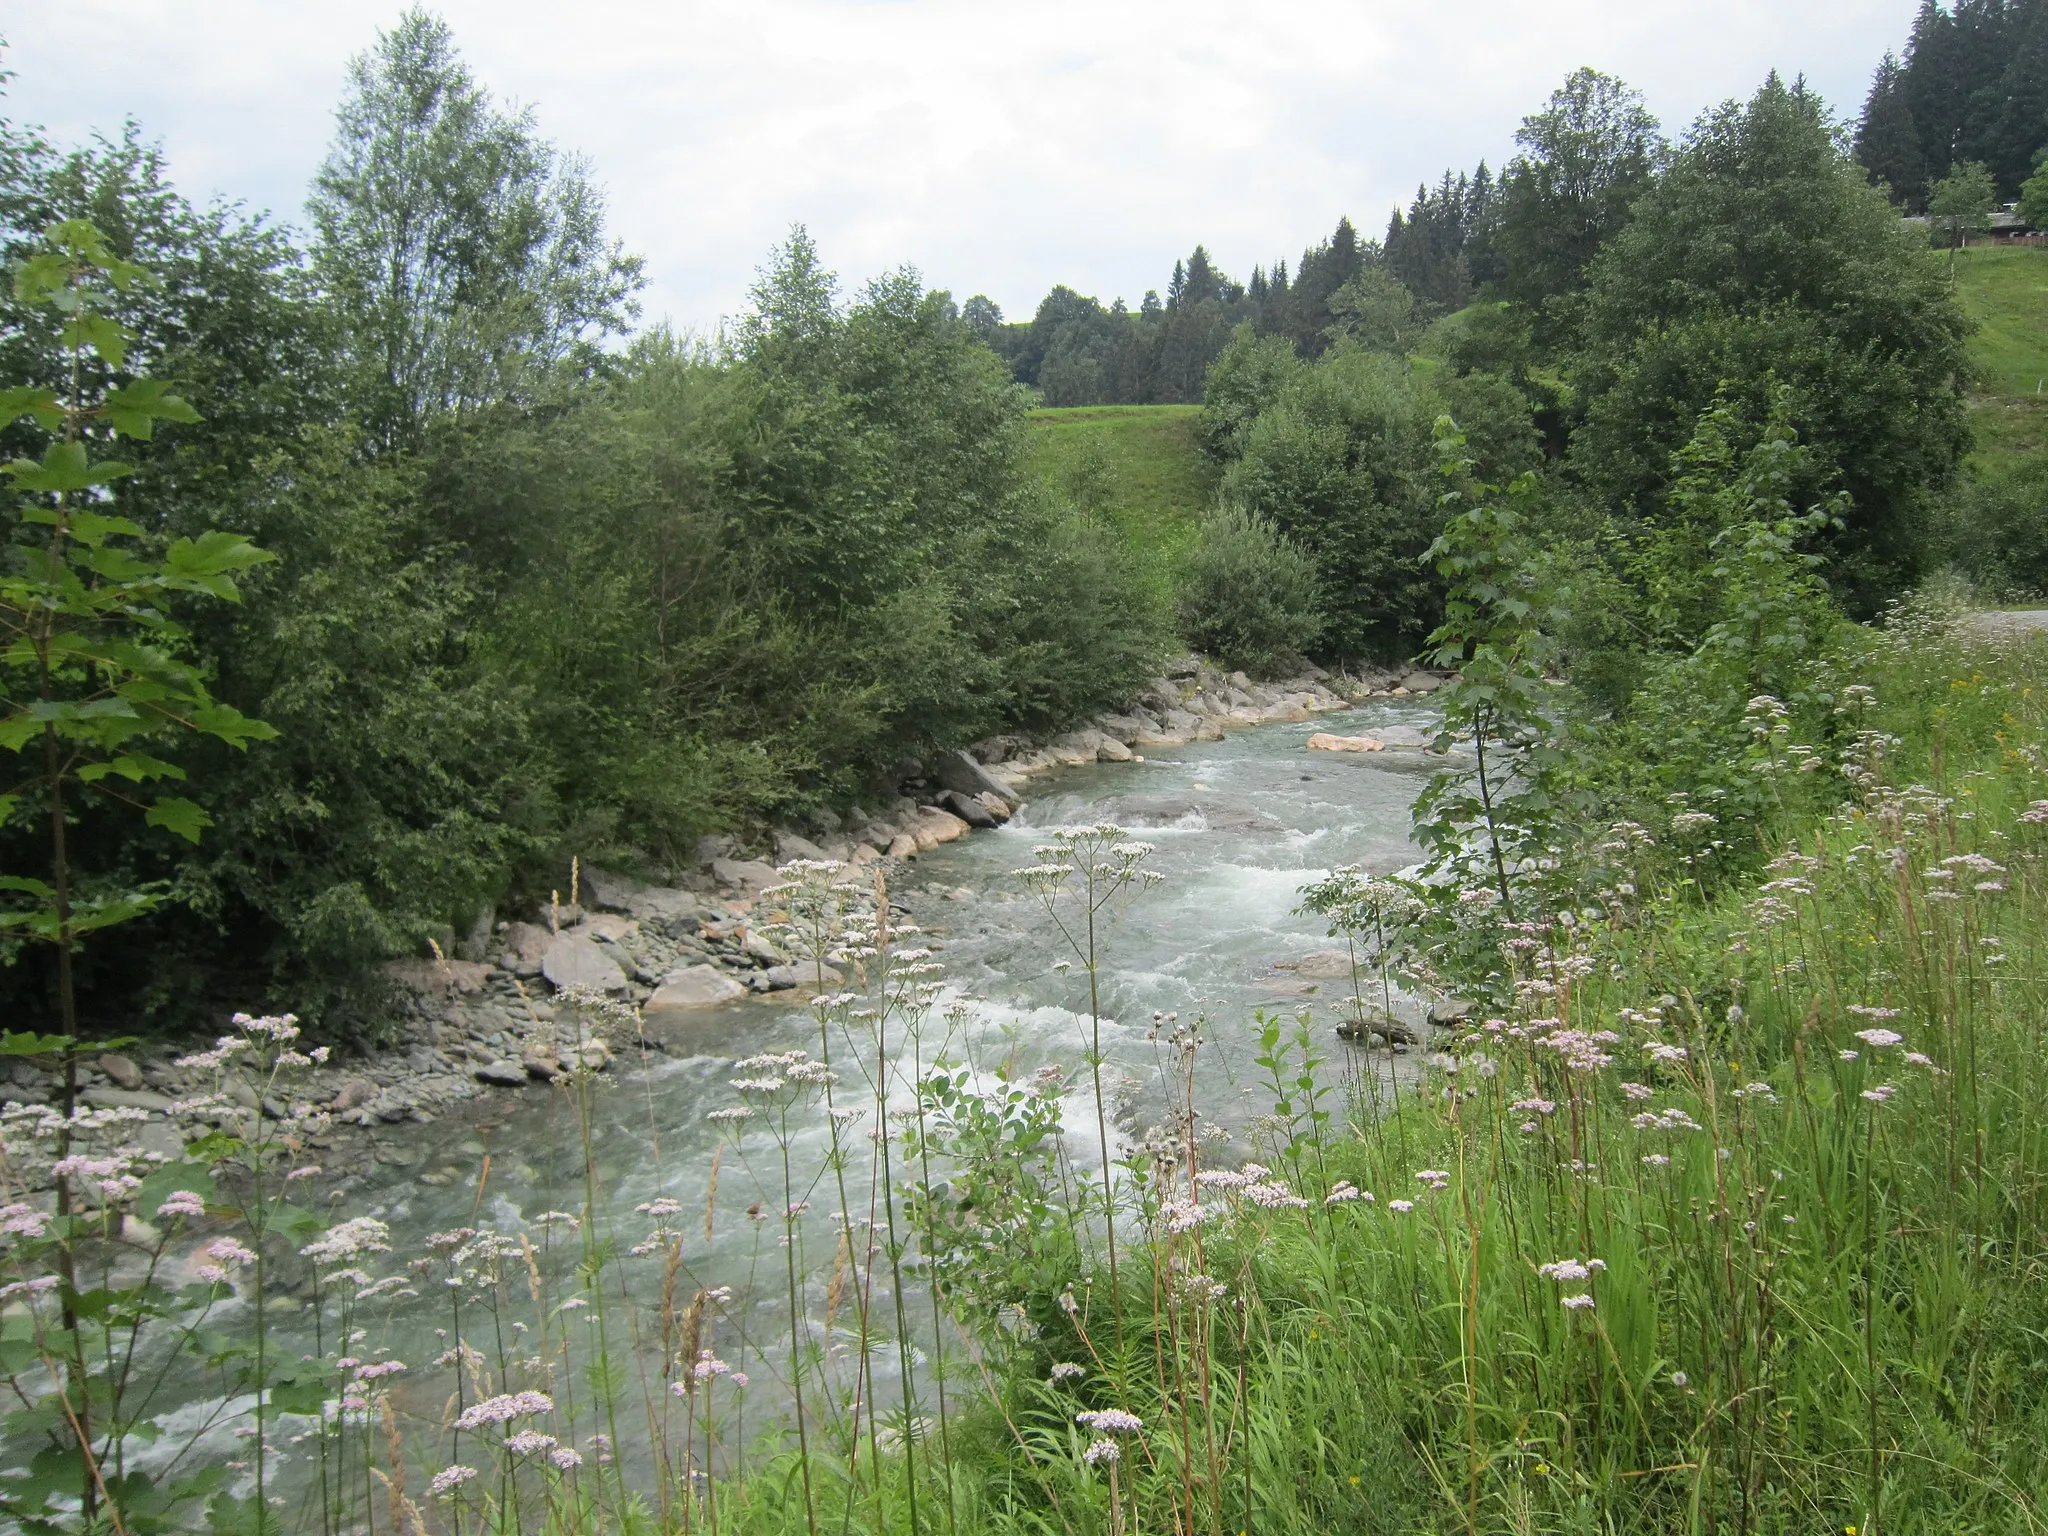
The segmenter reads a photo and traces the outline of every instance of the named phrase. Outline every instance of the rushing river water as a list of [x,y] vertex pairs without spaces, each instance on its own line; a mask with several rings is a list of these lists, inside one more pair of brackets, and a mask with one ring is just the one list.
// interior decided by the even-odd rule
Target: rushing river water
[[[1163,1047],[1153,1038],[1155,1013],[1207,1020],[1194,1083],[1201,1115],[1228,1130],[1271,1105],[1255,1081],[1253,1012],[1309,1008],[1332,1083],[1368,1059],[1333,1034],[1349,980],[1291,966],[1304,955],[1334,948],[1322,920],[1296,913],[1301,886],[1340,865],[1390,872],[1412,862],[1408,806],[1438,761],[1417,750],[1345,755],[1304,749],[1314,730],[1351,734],[1430,721],[1423,702],[1390,700],[1309,722],[1239,731],[1222,741],[1147,750],[1145,762],[1074,768],[1040,778],[1012,823],[933,850],[897,871],[892,890],[944,967],[945,1000],[914,1045],[918,1053],[1026,1075],[1048,1064],[1068,1073],[1068,1154],[1076,1165],[1100,1165],[1084,1057],[1088,1028],[1086,981],[1040,902],[1015,875],[1052,828],[1112,821],[1156,848],[1146,863],[1165,880],[1116,904],[1102,935],[1102,1048],[1121,1101],[1120,1134],[1137,1135],[1158,1115]],[[683,1208],[667,1224],[686,1233],[681,1286],[733,1289],[711,1338],[722,1356],[755,1374],[749,1412],[758,1417],[784,1407],[778,1363],[787,1357],[790,1314],[780,1219],[785,1201],[782,1149],[757,1118],[736,1141],[705,1117],[734,1103],[734,1060],[755,1053],[820,1048],[813,1014],[786,994],[738,1002],[704,1020],[705,1054],[652,1056],[644,1068],[621,1067],[593,1084],[588,1139],[571,1095],[539,1088],[483,1100],[470,1118],[381,1133],[405,1145],[405,1167],[386,1166],[347,1193],[336,1215],[374,1214],[393,1231],[387,1271],[424,1256],[427,1234],[461,1226],[529,1234],[555,1301],[577,1293],[570,1273],[581,1244],[555,1212],[581,1212],[590,1196],[644,1300],[660,1261],[624,1255],[651,1227],[639,1208],[665,1197]],[[809,1318],[827,1311],[838,1202],[821,1106],[797,1115],[789,1152],[794,1198],[811,1207],[800,1223],[800,1311]],[[447,1302],[425,1286],[364,1344],[419,1364],[450,1342]],[[861,1133],[848,1204],[867,1211],[869,1139]],[[418,1379],[412,1412],[431,1419],[448,1387]],[[648,1432],[638,1410],[620,1430],[629,1447]],[[840,1102],[861,1103],[864,1086],[848,1070]],[[471,1317],[461,1335],[480,1345]]]

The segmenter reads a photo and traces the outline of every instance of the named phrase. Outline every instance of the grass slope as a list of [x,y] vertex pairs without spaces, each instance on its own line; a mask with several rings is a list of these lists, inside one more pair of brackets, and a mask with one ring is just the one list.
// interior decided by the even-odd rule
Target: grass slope
[[1193,540],[1200,517],[1214,493],[1218,468],[1201,450],[1196,432],[1201,407],[1190,405],[1104,406],[1038,409],[1029,413],[1029,463],[1054,489],[1076,505],[1103,517],[1150,568],[1162,573]]
[[1990,474],[2010,468],[2015,460],[2048,450],[2048,348],[2048,247],[1987,246],[1958,252],[1955,269],[1958,300],[1979,327],[1970,349],[1979,372],[1979,390],[1972,395],[1973,419],[1978,438],[1975,463]]

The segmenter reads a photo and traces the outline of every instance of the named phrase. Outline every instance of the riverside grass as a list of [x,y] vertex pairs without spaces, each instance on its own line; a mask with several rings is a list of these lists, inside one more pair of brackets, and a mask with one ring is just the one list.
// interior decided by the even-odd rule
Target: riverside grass
[[[748,1129],[829,1114],[836,1157],[869,1168],[888,1155],[905,1197],[858,1211],[828,1255],[807,1250],[793,1211],[769,1214],[760,1296],[692,1288],[684,1277],[699,1218],[655,1201],[616,1231],[597,1192],[526,1232],[452,1234],[422,1255],[384,1255],[374,1223],[306,1237],[344,1267],[321,1282],[345,1341],[276,1382],[259,1444],[319,1459],[321,1493],[263,1512],[206,1483],[166,1511],[126,1498],[106,1454],[104,1515],[137,1532],[176,1523],[296,1530],[1099,1533],[2037,1531],[2048,1423],[2048,1266],[2041,1046],[2048,987],[2048,656],[2042,643],[1992,647],[1927,624],[1862,640],[1842,667],[1876,699],[1852,756],[1813,768],[1845,786],[1831,814],[1784,809],[1766,837],[1771,864],[1704,900],[1660,827],[1617,838],[1634,862],[1599,913],[1553,911],[1503,935],[1503,997],[1394,1095],[1365,1056],[1323,1061],[1323,1029],[1283,1017],[1254,1020],[1271,1103],[1233,1146],[1208,1135],[1185,1068],[1232,1019],[1157,1021],[1171,1114],[1131,1151],[1117,1190],[1121,1287],[1110,1296],[1099,1181],[1091,1186],[1045,1119],[1057,1082],[937,1077],[953,1062],[933,958],[886,924],[886,890],[819,897],[820,872],[792,869],[792,916],[871,983],[820,1008],[821,1062],[744,1062],[726,1123],[770,1164],[787,1140]],[[93,1173],[104,1196],[67,1231],[9,1195],[9,1283],[36,1285],[61,1241],[96,1275],[130,1199],[156,1220],[158,1260],[199,1240],[249,1289],[264,1241],[302,1222],[287,1118],[194,1149],[212,1168]],[[47,1406],[73,1356],[47,1297],[16,1291],[5,1324],[16,1386]],[[430,1302],[449,1311],[449,1361],[394,1372],[376,1353],[381,1310]],[[288,1101],[291,1041],[256,1020],[222,1063]],[[806,1316],[837,1308],[837,1330],[791,1327],[798,1348],[760,1353],[745,1309],[789,1290]],[[197,1340],[231,1293],[203,1277],[136,1325]],[[805,1428],[739,1434],[747,1395],[774,1378],[805,1388]],[[903,1281],[937,1276],[944,1308],[912,1322]],[[7,1462],[58,1431],[13,1419]],[[30,1175],[36,1138],[12,1126],[9,1174]],[[561,1090],[587,1125],[593,1082],[572,1076]],[[12,1471],[1,1489],[19,1512],[32,1490]],[[166,1190],[204,1189],[207,1217]],[[611,1454],[631,1434],[656,1454]]]

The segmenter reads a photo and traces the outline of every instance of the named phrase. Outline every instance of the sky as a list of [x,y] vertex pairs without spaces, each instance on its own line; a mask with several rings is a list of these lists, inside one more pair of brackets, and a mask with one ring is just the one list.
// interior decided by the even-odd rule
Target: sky
[[[1371,237],[1422,180],[1512,153],[1515,128],[1573,68],[1587,64],[1629,80],[1673,131],[1716,102],[1749,94],[1771,69],[1805,77],[1843,116],[1854,117],[1879,58],[1904,40],[1915,0],[1292,0],[1268,7],[1227,0],[614,0],[444,0],[440,6],[476,76],[500,98],[531,106],[544,136],[584,157],[609,198],[613,232],[647,260],[646,316],[704,333],[743,308],[755,272],[794,222],[806,225],[847,287],[904,264],[961,298],[983,291],[1011,318],[1027,318],[1053,283],[1136,304],[1199,241],[1228,274],[1297,255],[1347,215]],[[399,17],[402,0],[27,0],[0,14],[13,79],[0,112],[69,144],[132,117],[165,146],[176,185],[195,201],[224,196],[298,224],[305,187],[323,155],[349,60]]]

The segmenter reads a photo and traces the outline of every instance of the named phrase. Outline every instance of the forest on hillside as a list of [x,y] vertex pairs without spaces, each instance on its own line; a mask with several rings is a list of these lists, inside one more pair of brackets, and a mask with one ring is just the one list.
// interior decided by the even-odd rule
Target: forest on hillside
[[[108,299],[126,349],[70,381],[62,328],[19,293],[0,299],[0,363],[20,386],[124,390],[144,375],[171,384],[192,415],[118,447],[130,466],[115,498],[147,550],[230,529],[255,549],[232,603],[192,591],[163,599],[182,654],[221,706],[275,734],[181,745],[178,809],[155,811],[109,778],[72,783],[62,818],[90,899],[138,916],[119,944],[83,945],[76,980],[87,1011],[177,1025],[223,995],[276,997],[340,1030],[371,1027],[383,958],[452,944],[494,908],[545,893],[577,855],[658,871],[688,866],[704,833],[761,831],[890,793],[905,759],[1000,733],[1045,734],[1119,704],[1178,646],[1267,673],[1305,659],[1406,661],[1444,618],[1439,418],[1455,420],[1478,484],[1514,488],[1572,602],[1558,606],[1557,635],[1608,708],[1624,708],[1650,654],[1691,645],[1714,623],[1715,538],[1758,442],[1795,444],[1776,494],[1800,517],[1798,540],[1850,614],[1868,615],[1961,552],[1979,551],[2011,589],[2048,586],[2023,534],[2041,519],[2033,460],[1987,490],[1966,476],[1969,326],[1939,258],[1851,154],[1826,102],[1776,75],[1668,139],[1624,81],[1580,69],[1524,121],[1508,168],[1442,179],[1373,242],[1351,226],[1237,284],[1198,248],[1135,314],[1057,289],[1026,327],[898,271],[842,286],[803,229],[765,259],[749,310],[709,341],[640,324],[641,261],[607,235],[605,201],[579,162],[473,78],[444,22],[414,10],[357,60],[300,227],[179,193],[141,125],[68,147],[19,122],[0,123],[0,243],[19,266],[58,220],[90,220],[115,258],[150,274]],[[1025,418],[1034,403],[1091,397],[1199,401],[1198,436],[1219,491],[1167,560],[1113,516],[1114,480],[1034,471]],[[0,931],[0,1005],[43,1017],[58,985],[28,897]],[[0,845],[10,870],[46,862],[49,796],[12,788]],[[55,420],[24,413],[3,429],[10,455],[45,454]],[[16,562],[38,547],[36,491],[8,525]],[[8,705],[35,719],[31,677],[7,673]]]
[[[1198,402],[1207,369],[1238,326],[1289,340],[1301,356],[1313,358],[1341,337],[1366,333],[1391,352],[1405,351],[1430,321],[1481,300],[1514,302],[1537,320],[1578,290],[1589,261],[1674,149],[1639,97],[1582,70],[1546,108],[1524,119],[1502,169],[1446,170],[1437,182],[1419,185],[1407,209],[1393,208],[1380,238],[1362,237],[1347,216],[1330,237],[1303,251],[1291,271],[1285,258],[1254,265],[1248,281],[1233,280],[1202,245],[1174,264],[1164,300],[1150,289],[1135,311],[1120,297],[1107,306],[1062,284],[1047,294],[1030,321],[1004,324],[999,310],[982,295],[968,300],[964,311],[1046,405]],[[1916,16],[1903,52],[1883,59],[1849,135],[1855,161],[1904,211],[1979,230],[1993,208],[2022,199],[2048,148],[2048,5],[2041,0],[1963,0],[1947,8],[1929,1]],[[2048,227],[2048,177],[2037,183],[2034,228]],[[1569,324],[1560,313],[1544,330],[1544,342],[1562,341]]]

